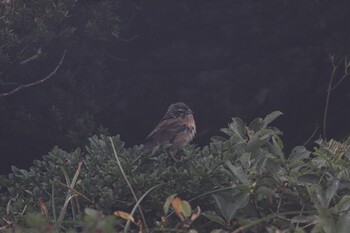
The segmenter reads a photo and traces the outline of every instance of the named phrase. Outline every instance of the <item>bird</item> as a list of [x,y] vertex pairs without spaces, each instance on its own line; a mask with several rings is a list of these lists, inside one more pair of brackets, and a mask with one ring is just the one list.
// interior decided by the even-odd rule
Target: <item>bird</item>
[[[150,153],[154,147],[165,142],[169,142],[171,145],[170,147],[171,155],[175,160],[173,153],[185,147],[194,137],[196,133],[196,126],[192,110],[183,102],[177,102],[169,106],[166,112],[158,124],[152,132],[148,135],[144,144],[140,151],[140,155]],[[138,156],[136,160],[140,157]]]

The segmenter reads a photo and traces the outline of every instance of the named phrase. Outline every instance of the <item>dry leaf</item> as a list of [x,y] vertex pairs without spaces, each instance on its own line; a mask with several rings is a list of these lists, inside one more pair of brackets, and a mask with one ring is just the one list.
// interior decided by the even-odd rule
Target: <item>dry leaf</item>
[[122,218],[126,220],[129,220],[133,222],[134,224],[135,222],[134,217],[128,213],[121,211],[115,211],[114,214],[115,215]]

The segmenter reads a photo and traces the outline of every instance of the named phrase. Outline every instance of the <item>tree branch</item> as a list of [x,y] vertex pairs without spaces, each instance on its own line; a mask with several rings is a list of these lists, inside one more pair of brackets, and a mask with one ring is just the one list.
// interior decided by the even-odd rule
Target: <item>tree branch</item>
[[39,58],[39,57],[42,53],[42,51],[41,46],[34,55],[26,59],[19,64],[23,65],[38,58]]
[[[330,78],[327,90],[327,94],[325,106],[323,122],[323,134],[324,138],[328,138],[326,136],[326,130],[327,120],[329,104],[330,97],[332,88],[332,84],[336,74],[337,68],[339,67],[339,63],[337,64],[335,64],[332,62],[333,69]],[[333,61],[332,58],[331,61]]]
[[8,92],[0,94],[0,98],[7,96],[9,96],[23,89],[34,86],[38,85],[46,81],[56,74],[58,70],[62,64],[65,58],[65,56],[67,52],[67,50],[64,50],[63,54],[58,64],[52,72],[48,75],[42,79],[36,81],[32,83],[27,84],[23,84],[12,90]]
[[[331,92],[333,92],[344,80],[350,74],[349,71],[350,65],[349,56],[346,56],[339,61],[337,61],[336,56],[336,54],[330,54],[329,57],[331,61],[333,68],[332,74],[331,74],[327,90],[327,94],[325,106],[323,122],[323,136],[326,140],[327,139],[326,134],[327,118]],[[334,85],[333,83],[338,69],[342,62],[342,59],[344,59],[344,73],[337,83]]]
[[343,82],[346,77],[350,75],[350,70],[349,72],[350,64],[350,56],[345,56],[344,61],[344,74],[335,85],[334,84],[331,90],[332,91],[333,91]]

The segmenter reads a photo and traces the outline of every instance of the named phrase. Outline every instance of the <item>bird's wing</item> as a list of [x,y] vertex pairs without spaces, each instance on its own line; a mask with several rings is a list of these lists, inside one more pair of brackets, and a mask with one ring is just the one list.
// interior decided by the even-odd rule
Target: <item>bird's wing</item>
[[180,120],[182,119],[175,118],[173,119],[168,119],[163,121],[159,123],[157,127],[147,136],[145,145],[148,144],[157,144],[162,143],[167,141],[172,142],[178,134],[186,130],[187,126]]

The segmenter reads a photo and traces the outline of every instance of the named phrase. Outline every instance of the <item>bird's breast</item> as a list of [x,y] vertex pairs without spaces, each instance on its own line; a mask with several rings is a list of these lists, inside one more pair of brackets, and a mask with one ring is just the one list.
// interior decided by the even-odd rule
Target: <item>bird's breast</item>
[[183,147],[185,146],[194,138],[196,131],[195,121],[194,120],[193,115],[189,115],[182,119],[183,124],[186,125],[186,129],[180,133],[178,134],[173,143],[173,147],[178,149]]
[[187,127],[190,134],[190,138],[191,137],[189,141],[192,140],[196,132],[196,127],[193,115],[189,115],[184,118],[184,125],[185,123]]

